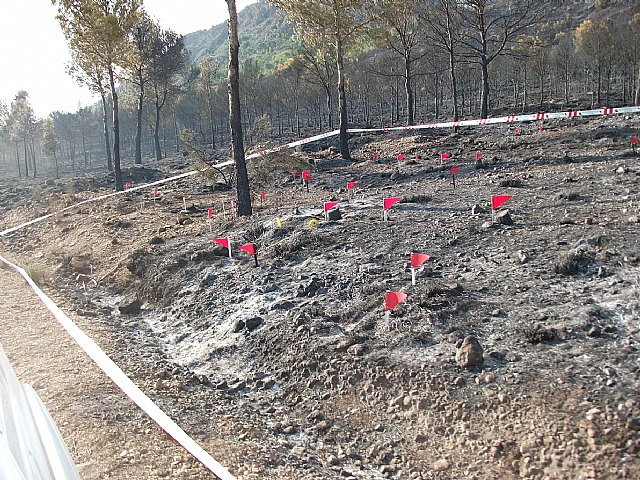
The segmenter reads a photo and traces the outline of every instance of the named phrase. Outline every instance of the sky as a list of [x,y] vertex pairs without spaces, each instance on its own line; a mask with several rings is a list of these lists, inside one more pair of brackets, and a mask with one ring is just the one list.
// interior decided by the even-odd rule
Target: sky
[[[78,108],[92,104],[98,99],[87,87],[78,85],[65,71],[70,58],[66,42],[56,18],[56,9],[49,0],[0,0],[0,99],[9,105],[17,93],[22,90],[26,90],[37,118],[43,118],[53,111],[76,112]],[[172,29],[181,35],[209,28],[222,22],[228,18],[227,7],[225,0],[144,0],[145,10],[166,29]],[[237,7],[239,11],[257,0],[237,0]]]

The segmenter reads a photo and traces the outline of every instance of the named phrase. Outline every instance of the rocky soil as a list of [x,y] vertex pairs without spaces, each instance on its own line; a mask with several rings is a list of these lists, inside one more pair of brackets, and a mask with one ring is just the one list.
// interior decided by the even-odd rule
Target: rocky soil
[[[237,220],[228,214],[233,195],[210,178],[198,175],[160,187],[155,203],[151,189],[132,192],[61,213],[63,207],[108,191],[109,179],[101,175],[39,184],[2,182],[2,223],[8,227],[50,212],[53,218],[2,238],[4,253],[29,270],[45,289],[165,411],[238,478],[319,479],[540,479],[639,478],[640,441],[640,154],[632,151],[628,140],[640,130],[640,117],[545,122],[543,132],[536,125],[502,126],[415,135],[365,135],[352,138],[353,161],[338,160],[329,150],[273,156],[252,167],[255,215]],[[190,167],[181,157],[146,169],[129,169],[125,175],[134,186]],[[232,258],[211,238],[229,236],[233,245],[256,243],[259,265],[235,247]],[[407,293],[407,300],[392,310],[388,327],[384,321],[384,293],[389,290]],[[412,287],[409,260],[412,251],[430,255]],[[491,195],[512,195],[496,223],[491,221]],[[322,206],[325,201],[339,201],[339,218],[326,221]],[[312,167],[308,191],[290,172]],[[382,222],[383,197],[402,197]],[[194,471],[179,478],[202,478],[202,471]],[[454,190],[450,167],[459,167]],[[354,191],[347,192],[347,181],[359,181]],[[440,166],[441,152],[453,154]]]

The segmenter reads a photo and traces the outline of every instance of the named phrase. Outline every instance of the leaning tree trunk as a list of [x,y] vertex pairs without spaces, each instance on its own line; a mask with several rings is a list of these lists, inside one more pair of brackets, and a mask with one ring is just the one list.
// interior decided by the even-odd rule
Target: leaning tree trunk
[[343,50],[342,41],[338,40],[336,47],[337,53],[337,67],[338,83],[339,105],[339,151],[343,159],[351,159],[348,144],[348,134],[347,130],[348,126],[347,101],[346,102],[345,84],[343,60]]
[[107,167],[109,172],[113,171],[112,157],[111,152],[111,148],[109,139],[108,120],[108,110],[105,96],[103,92],[101,92],[101,98],[103,109],[103,121],[104,135],[106,147],[107,161]]
[[120,147],[119,122],[119,113],[118,96],[115,84],[114,74],[112,66],[110,64],[108,69],[113,107],[113,131],[114,135],[113,142],[114,167],[115,177],[115,183],[116,191],[120,191],[124,190],[121,170]]
[[251,197],[244,150],[243,139],[239,85],[239,64],[238,57],[239,49],[237,12],[235,0],[227,0],[229,14],[228,31],[229,53],[228,82],[229,110],[229,123],[231,131],[233,159],[235,163],[237,198],[237,216],[250,216],[252,212]]

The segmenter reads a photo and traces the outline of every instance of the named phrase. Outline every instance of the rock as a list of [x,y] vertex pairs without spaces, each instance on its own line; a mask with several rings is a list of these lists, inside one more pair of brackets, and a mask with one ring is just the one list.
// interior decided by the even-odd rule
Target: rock
[[327,219],[330,221],[336,221],[342,219],[341,213],[339,208],[333,208],[327,212]]
[[264,321],[261,317],[252,317],[254,318],[247,319],[245,322],[246,327],[248,331],[252,331],[255,330],[262,325]]
[[448,469],[449,467],[449,462],[445,459],[438,459],[433,465],[433,469],[436,471],[443,471]]
[[636,215],[629,217],[627,221],[631,224],[635,224],[640,223],[640,216]]
[[150,238],[149,243],[151,245],[155,245],[162,244],[165,242],[164,239],[158,236],[154,236]]
[[134,315],[140,313],[141,307],[143,302],[139,299],[137,295],[133,294],[124,297],[119,303],[118,308],[121,314],[132,314]]
[[275,303],[271,306],[271,310],[288,310],[293,309],[294,305],[291,301],[285,300]]
[[472,207],[471,212],[473,215],[477,215],[482,214],[486,212],[486,210],[478,204],[476,204]]
[[324,432],[328,430],[331,426],[330,422],[326,420],[322,420],[316,424],[316,431],[320,432]]
[[234,326],[233,333],[238,333],[242,331],[245,327],[246,325],[244,321],[242,320],[238,320],[235,324]]
[[482,366],[484,360],[483,357],[483,350],[477,338],[473,336],[467,336],[458,350],[457,349],[455,360],[463,368],[473,368],[478,366]]
[[504,210],[499,211],[495,215],[495,219],[498,224],[507,225],[513,225],[514,223],[511,216],[510,215],[509,210]]
[[616,169],[616,173],[622,175],[627,173],[629,171],[623,166],[621,166]]
[[83,274],[89,273],[89,267],[85,261],[84,260],[73,257],[72,257],[70,261],[70,264],[73,270],[78,273],[85,273]]

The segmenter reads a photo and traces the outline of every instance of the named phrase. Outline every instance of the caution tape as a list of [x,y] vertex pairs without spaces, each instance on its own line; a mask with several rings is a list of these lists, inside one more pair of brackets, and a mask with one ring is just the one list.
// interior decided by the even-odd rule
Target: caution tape
[[186,433],[169,417],[143,392],[133,382],[111,359],[100,347],[77,326],[34,282],[24,269],[14,264],[0,255],[0,260],[20,274],[28,283],[42,302],[77,343],[125,394],[135,403],[166,432],[213,473],[222,480],[236,480],[231,474]]
[[[452,121],[408,126],[373,128],[352,128],[347,130],[348,133],[365,133],[388,132],[460,127],[465,126],[479,126],[506,123],[541,121],[555,119],[565,119],[622,114],[640,113],[640,106],[631,106],[629,107],[609,107],[586,110],[577,110],[547,113],[543,112],[521,115],[513,115],[483,119]],[[329,132],[295,141],[279,147],[250,154],[246,159],[261,157],[265,155],[279,151],[285,148],[292,148],[323,139],[339,135],[340,130],[334,130]]]

